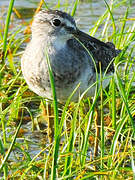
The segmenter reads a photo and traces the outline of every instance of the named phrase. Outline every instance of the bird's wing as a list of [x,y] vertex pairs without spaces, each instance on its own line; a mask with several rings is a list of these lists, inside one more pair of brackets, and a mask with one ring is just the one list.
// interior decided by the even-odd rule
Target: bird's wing
[[[97,68],[98,72],[100,71],[99,68],[99,62],[101,62],[101,67],[102,71],[105,71],[107,67],[108,67],[108,72],[114,70],[113,63],[110,63],[113,59],[115,57],[122,51],[115,49],[115,45],[113,43],[109,42],[105,43],[83,32],[78,30],[76,34],[74,35],[85,47],[90,53],[93,57],[95,61]],[[109,68],[108,66],[108,65],[110,64]]]

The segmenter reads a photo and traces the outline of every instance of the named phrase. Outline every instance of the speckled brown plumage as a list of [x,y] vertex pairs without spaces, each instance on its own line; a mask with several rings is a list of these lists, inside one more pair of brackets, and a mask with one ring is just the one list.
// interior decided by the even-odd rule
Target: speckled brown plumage
[[[78,84],[80,83],[80,86],[78,90],[74,95],[72,99],[73,101],[77,101],[80,94],[81,94],[96,81],[96,75],[95,66],[93,60],[95,61],[96,67],[99,74],[99,64],[101,61],[101,69],[103,74],[108,67],[107,76],[109,76],[113,73],[114,69],[113,64],[113,60],[120,52],[120,50],[116,50],[114,44],[110,42],[105,43],[79,30],[76,26],[74,19],[68,14],[64,12],[60,11],[49,10],[49,11],[42,10],[37,14],[35,15],[34,20],[32,26],[32,38],[25,51],[22,57],[21,62],[22,71],[25,79],[31,89],[40,96],[48,98],[52,98],[51,88],[50,83],[49,77],[48,68],[46,57],[46,53],[47,51],[54,77],[57,96],[60,102],[65,102],[70,95]],[[95,85],[87,92],[86,96],[93,96],[95,89]],[[107,86],[109,82],[109,78],[103,81],[103,89]],[[100,81],[100,75],[99,78]]]

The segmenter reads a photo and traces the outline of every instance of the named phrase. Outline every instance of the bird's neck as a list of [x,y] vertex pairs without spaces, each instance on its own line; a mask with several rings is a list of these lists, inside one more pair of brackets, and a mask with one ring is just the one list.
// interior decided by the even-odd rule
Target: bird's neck
[[67,39],[66,38],[62,36],[63,37],[52,37],[50,41],[50,44],[54,49],[58,51],[63,49],[64,48],[65,48],[67,41]]

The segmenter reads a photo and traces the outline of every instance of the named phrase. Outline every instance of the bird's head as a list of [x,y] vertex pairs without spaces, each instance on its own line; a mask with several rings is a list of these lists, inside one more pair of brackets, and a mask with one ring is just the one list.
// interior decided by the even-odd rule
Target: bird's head
[[65,38],[63,39],[68,39],[72,37],[73,35],[77,30],[76,24],[73,18],[68,14],[64,12],[56,10],[42,10],[35,15],[34,20],[32,26],[32,35],[35,36],[35,35],[39,37],[41,36],[48,37],[56,37],[54,36]]

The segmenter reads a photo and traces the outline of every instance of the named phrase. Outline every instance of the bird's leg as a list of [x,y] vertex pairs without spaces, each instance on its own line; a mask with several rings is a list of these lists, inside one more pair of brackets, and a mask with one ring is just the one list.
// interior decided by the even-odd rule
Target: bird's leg
[[98,154],[98,148],[99,142],[100,130],[100,126],[99,128],[100,124],[100,116],[99,118],[100,114],[99,112],[96,108],[95,124],[96,130],[95,144],[94,149],[94,156],[95,158]]
[[54,116],[51,114],[53,114],[53,110],[51,106],[52,105],[47,103],[46,108],[47,112],[47,116],[48,120],[47,118],[48,124],[48,135],[49,143],[52,143],[54,135]]
[[48,123],[48,126],[47,131],[49,143],[52,143],[54,135],[54,120],[53,109],[51,105],[51,104],[46,101],[43,100],[42,103],[43,101],[43,106],[42,111],[43,109],[43,115],[44,121]]

